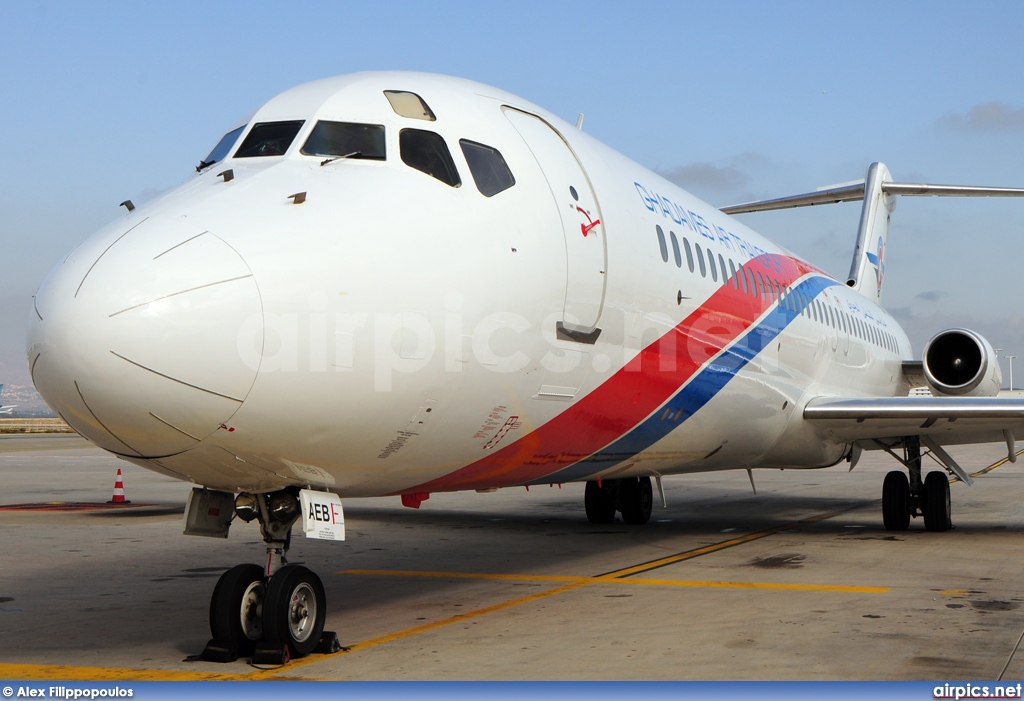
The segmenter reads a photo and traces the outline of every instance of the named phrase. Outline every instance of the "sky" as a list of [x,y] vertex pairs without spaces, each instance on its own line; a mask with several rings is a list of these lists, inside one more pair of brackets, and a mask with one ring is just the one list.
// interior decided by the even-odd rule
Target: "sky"
[[[53,264],[93,231],[121,216],[120,201],[144,202],[186,180],[228,127],[272,96],[301,82],[363,70],[418,70],[461,76],[509,90],[573,122],[582,111],[585,131],[716,206],[798,193],[863,177],[871,161],[885,161],[897,181],[1024,187],[1024,3],[1016,2],[675,2],[375,2],[11,2],[0,3],[0,261],[0,383],[29,384],[24,342],[32,295]],[[930,336],[948,327],[972,327],[1006,354],[1021,354],[1017,385],[1024,384],[1024,306],[1020,270],[1024,199],[901,198],[890,231],[882,302],[908,331],[917,357]],[[859,202],[839,205],[743,215],[743,221],[842,280],[848,273],[860,211]]]

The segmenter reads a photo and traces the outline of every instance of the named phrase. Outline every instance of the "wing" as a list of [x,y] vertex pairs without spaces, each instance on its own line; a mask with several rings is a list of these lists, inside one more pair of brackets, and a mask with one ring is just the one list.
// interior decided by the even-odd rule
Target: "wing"
[[[825,430],[839,441],[850,442],[894,439],[912,436],[928,437],[944,445],[1006,441],[1008,432],[1011,438],[1024,437],[1024,398],[914,396],[875,398],[839,398],[821,397],[813,399],[806,405],[803,415],[808,422]],[[863,448],[873,447],[864,443]]]
[[1017,436],[1024,436],[1024,399],[991,397],[915,397],[897,397],[844,399],[821,397],[813,399],[805,406],[803,414],[805,420],[829,433],[836,440],[855,444],[851,470],[862,450],[881,449],[900,459],[892,450],[906,439],[916,437],[938,461],[965,483],[972,484],[971,476],[943,449],[942,445],[1006,441],[1009,461],[1016,462],[1017,454],[1015,440]]

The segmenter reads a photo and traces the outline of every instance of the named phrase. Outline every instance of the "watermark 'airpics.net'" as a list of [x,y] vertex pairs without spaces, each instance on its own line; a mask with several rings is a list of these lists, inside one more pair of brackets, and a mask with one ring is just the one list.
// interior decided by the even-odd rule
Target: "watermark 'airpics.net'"
[[[258,373],[305,372],[354,372],[372,378],[375,391],[391,391],[396,375],[443,369],[447,373],[461,373],[474,366],[497,374],[536,370],[569,380],[594,373],[602,376],[619,368],[640,372],[639,364],[629,364],[642,350],[657,341],[657,355],[643,371],[675,372],[681,358],[703,364],[727,345],[722,337],[732,335],[720,320],[699,319],[682,334],[672,332],[677,323],[665,313],[605,309],[598,323],[598,343],[583,343],[559,337],[558,325],[579,326],[579,320],[560,311],[547,313],[539,322],[517,312],[499,311],[480,316],[463,314],[461,295],[447,295],[444,312],[434,313],[413,310],[394,313],[349,312],[331,313],[313,307],[310,312],[255,314],[243,321],[237,336],[237,353],[243,365]],[[756,361],[763,371],[772,372],[773,353],[765,352]]]
[[967,684],[953,684],[947,683],[933,688],[933,698],[940,699],[1018,699],[1022,698],[1022,683],[990,686],[966,683]]

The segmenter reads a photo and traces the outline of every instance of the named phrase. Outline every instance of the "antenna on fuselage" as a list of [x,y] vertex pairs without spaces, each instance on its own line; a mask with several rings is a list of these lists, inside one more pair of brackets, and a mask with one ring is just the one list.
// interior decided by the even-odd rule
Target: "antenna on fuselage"
[[578,116],[575,126],[576,130],[582,130],[582,127],[584,119],[584,113],[580,112]]

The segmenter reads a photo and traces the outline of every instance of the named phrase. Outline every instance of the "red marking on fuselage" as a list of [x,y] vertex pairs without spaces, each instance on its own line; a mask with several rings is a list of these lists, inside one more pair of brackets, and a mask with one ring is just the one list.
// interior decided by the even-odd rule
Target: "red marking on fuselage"
[[[732,278],[717,288],[705,302],[670,331],[653,342],[607,380],[562,413],[518,440],[462,468],[407,490],[448,491],[518,485],[552,474],[593,454],[627,433],[660,406],[701,369],[708,360],[745,333],[762,314],[777,302],[773,295],[747,293],[737,279]],[[799,260],[776,254],[767,254],[747,262],[743,267],[766,274],[785,287],[806,274],[821,271]]]
[[581,231],[584,237],[586,237],[592,229],[601,223],[601,219],[592,220],[588,212],[579,206],[577,204],[576,209],[587,218],[588,224],[581,224]]

